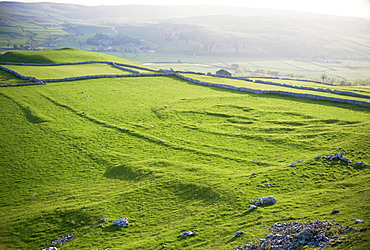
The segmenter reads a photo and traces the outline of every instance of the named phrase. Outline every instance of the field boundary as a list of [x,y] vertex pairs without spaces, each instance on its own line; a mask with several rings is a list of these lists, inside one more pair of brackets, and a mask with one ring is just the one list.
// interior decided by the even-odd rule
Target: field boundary
[[[370,107],[370,102],[323,96],[291,92],[287,91],[253,89],[244,87],[240,87],[224,84],[219,84],[197,80],[192,78],[186,77],[180,74],[186,74],[207,75],[215,77],[227,78],[272,85],[300,89],[317,91],[336,94],[350,95],[355,97],[370,98],[370,96],[344,91],[308,87],[277,83],[268,81],[256,80],[254,81],[247,78],[208,74],[197,72],[187,71],[159,70],[155,70],[143,67],[106,61],[87,61],[83,62],[67,63],[43,64],[21,63],[5,62],[0,64],[0,69],[15,75],[23,80],[30,80],[31,82],[13,85],[11,84],[2,84],[0,87],[31,86],[29,85],[42,85],[48,82],[60,82],[80,80],[102,78],[133,77],[171,76],[175,76],[186,81],[198,84],[228,89],[256,94],[274,94],[320,100],[324,100],[357,105],[366,107]],[[1,65],[37,66],[50,66],[71,65],[90,64],[92,63],[103,63],[112,65],[120,69],[131,72],[134,74],[96,75],[91,75],[65,78],[51,79],[38,79],[34,77],[24,76],[17,72]],[[129,68],[133,68],[155,72],[151,74],[144,74]]]
[[270,90],[266,90],[252,89],[244,87],[237,87],[230,85],[222,84],[218,84],[197,80],[183,76],[179,74],[176,74],[176,76],[183,79],[184,80],[198,84],[206,85],[208,86],[217,87],[239,91],[247,92],[255,94],[274,94],[291,96],[296,97],[301,97],[310,99],[323,100],[338,102],[343,103],[352,104],[366,107],[370,107],[370,102],[361,101],[329,97],[316,95],[291,92],[286,91]]

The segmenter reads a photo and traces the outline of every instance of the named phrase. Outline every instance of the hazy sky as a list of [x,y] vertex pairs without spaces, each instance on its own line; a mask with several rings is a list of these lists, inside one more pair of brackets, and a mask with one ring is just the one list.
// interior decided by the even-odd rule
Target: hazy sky
[[102,5],[124,5],[129,4],[152,5],[197,5],[204,4],[221,5],[245,7],[265,8],[294,10],[313,13],[352,16],[365,16],[370,17],[370,0],[10,0],[8,1],[27,2],[47,2],[70,3],[93,6]]

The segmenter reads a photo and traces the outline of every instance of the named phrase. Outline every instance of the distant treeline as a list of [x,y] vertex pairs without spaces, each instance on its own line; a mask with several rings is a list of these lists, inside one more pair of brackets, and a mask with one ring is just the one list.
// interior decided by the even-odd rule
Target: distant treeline
[[363,79],[347,80],[342,80],[339,84],[339,85],[344,86],[370,86],[370,78],[365,78],[367,79]]

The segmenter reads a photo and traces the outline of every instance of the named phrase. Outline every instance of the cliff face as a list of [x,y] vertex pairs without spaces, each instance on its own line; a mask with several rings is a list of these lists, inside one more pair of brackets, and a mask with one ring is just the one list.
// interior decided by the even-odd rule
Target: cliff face
[[366,58],[370,57],[370,52],[367,48],[368,38],[370,41],[370,34],[367,29],[370,25],[370,21],[363,19],[330,16],[312,15],[305,14],[303,17],[297,16],[275,16],[253,17],[229,16],[215,16],[199,17],[170,20],[173,22],[160,23],[152,26],[157,28],[156,36],[161,36],[164,43],[175,43],[193,46],[196,51],[200,53],[247,54],[312,58],[321,56],[335,58],[349,57],[358,58]]

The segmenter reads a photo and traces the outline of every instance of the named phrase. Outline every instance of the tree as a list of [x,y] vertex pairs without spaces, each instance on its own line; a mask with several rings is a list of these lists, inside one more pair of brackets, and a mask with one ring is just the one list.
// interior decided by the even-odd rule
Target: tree
[[234,69],[238,69],[239,67],[239,65],[234,63],[233,65],[232,63],[231,67]]
[[322,82],[325,82],[325,79],[328,77],[324,74],[321,75]]

